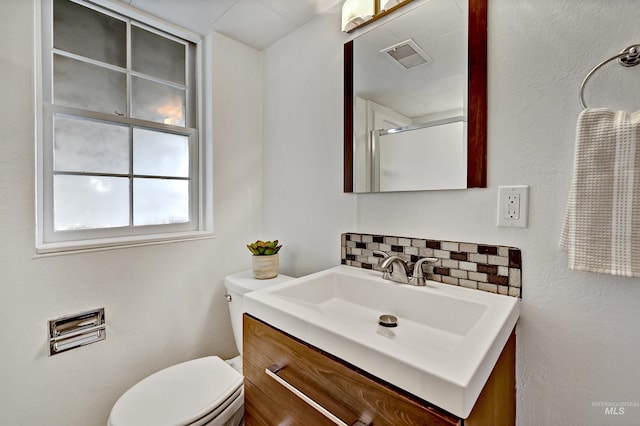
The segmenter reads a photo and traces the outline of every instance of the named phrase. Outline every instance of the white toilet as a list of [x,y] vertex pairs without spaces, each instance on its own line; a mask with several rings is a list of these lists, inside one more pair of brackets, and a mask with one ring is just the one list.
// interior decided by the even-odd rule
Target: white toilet
[[[174,365],[151,375],[136,384],[121,396],[113,407],[108,422],[109,426],[235,426],[242,423],[244,409],[244,397],[241,355],[225,362],[216,356],[209,356]],[[244,271],[225,277],[232,327],[238,351],[242,354],[242,329],[243,297],[245,293],[287,281],[293,278],[283,275],[267,280],[255,280],[251,271]]]

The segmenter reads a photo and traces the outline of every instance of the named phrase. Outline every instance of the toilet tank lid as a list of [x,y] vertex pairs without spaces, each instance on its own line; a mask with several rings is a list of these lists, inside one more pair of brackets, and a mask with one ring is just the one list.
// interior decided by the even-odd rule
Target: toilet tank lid
[[295,278],[286,275],[280,274],[276,277],[271,279],[264,279],[260,280],[255,278],[251,270],[247,270],[229,275],[225,277],[225,285],[228,291],[241,295],[244,295],[245,293],[269,287],[273,285],[288,281]]
[[217,356],[210,356],[175,365],[155,373],[139,382],[122,395],[113,407],[108,424],[115,426],[150,425],[176,425],[189,424],[211,412],[219,406],[243,384],[243,376]]

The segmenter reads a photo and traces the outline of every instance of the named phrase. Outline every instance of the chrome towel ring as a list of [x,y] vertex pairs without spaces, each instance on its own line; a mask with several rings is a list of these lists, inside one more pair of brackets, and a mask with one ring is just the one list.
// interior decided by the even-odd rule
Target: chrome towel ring
[[636,44],[628,47],[619,53],[603,61],[592,69],[587,75],[581,84],[580,95],[580,102],[583,108],[587,108],[584,98],[584,91],[587,83],[594,73],[609,62],[617,59],[620,65],[626,67],[632,67],[640,64],[640,44]]

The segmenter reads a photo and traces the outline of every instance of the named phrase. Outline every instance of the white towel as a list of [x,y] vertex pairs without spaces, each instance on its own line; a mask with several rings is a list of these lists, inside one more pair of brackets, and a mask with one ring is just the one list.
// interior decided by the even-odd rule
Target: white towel
[[601,108],[586,109],[581,113],[577,124],[575,154],[572,179],[560,245],[568,253],[569,265],[571,269],[625,276],[640,276],[640,148],[636,145],[640,139],[640,111],[632,113]]

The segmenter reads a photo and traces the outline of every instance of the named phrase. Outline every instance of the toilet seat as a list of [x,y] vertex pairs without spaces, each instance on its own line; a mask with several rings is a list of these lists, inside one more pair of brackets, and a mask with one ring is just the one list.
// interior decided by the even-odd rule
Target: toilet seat
[[210,356],[174,365],[151,375],[139,382],[122,395],[113,407],[109,420],[109,426],[137,426],[141,425],[168,426],[188,425],[197,426],[206,424],[232,405],[239,409],[243,402],[243,377],[232,367],[218,357]]

